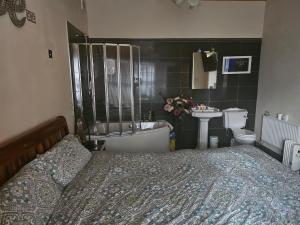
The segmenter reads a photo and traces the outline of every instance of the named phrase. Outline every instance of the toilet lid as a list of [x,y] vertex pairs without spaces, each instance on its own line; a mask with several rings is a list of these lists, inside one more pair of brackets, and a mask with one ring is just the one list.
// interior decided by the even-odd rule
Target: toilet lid
[[253,131],[252,131],[244,129],[234,129],[233,132],[234,136],[237,137],[246,137],[244,138],[249,137],[249,138],[254,137],[255,139],[256,135]]

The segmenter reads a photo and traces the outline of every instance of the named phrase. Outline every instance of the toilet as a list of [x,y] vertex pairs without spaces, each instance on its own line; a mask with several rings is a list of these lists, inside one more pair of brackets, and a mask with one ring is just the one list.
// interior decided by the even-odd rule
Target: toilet
[[234,108],[228,108],[230,109],[223,110],[223,123],[225,128],[227,129],[231,129],[231,130],[233,134],[233,140],[231,144],[234,145],[254,145],[254,144],[256,140],[256,134],[252,131],[244,129],[242,128],[245,128],[247,119],[248,111],[244,109]]

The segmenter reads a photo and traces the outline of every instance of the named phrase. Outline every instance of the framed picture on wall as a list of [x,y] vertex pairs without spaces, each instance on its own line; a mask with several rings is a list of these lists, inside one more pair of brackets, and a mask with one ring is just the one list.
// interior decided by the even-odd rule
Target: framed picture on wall
[[223,65],[222,74],[250,74],[251,72],[252,60],[252,56],[227,56],[223,57]]

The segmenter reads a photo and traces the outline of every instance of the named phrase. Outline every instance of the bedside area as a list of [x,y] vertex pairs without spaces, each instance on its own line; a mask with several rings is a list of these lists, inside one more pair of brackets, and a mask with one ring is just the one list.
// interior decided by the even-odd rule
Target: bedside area
[[92,141],[94,140],[88,140],[84,145],[89,151],[94,152],[102,151],[106,151],[105,144],[105,140],[98,140]]

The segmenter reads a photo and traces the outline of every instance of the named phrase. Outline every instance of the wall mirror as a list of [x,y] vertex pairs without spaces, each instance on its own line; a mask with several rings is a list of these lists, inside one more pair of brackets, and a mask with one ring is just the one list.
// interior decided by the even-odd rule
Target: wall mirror
[[194,52],[193,55],[192,79],[192,89],[216,89],[217,79],[217,71],[218,59],[217,54],[213,49],[210,51],[203,51]]

